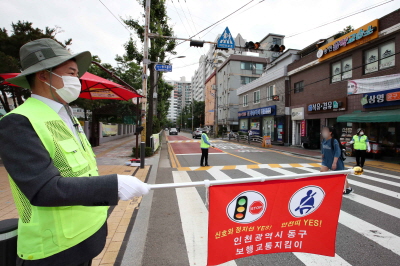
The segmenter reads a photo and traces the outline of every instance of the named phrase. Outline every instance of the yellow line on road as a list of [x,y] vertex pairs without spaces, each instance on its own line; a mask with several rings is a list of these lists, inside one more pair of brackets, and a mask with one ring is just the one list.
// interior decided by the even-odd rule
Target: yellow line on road
[[221,170],[232,170],[236,169],[236,165],[232,165],[228,166],[224,166]]
[[171,167],[174,168],[181,168],[181,166],[178,159],[177,159],[176,155],[173,150],[173,149],[169,143],[168,144],[168,149],[171,163]]
[[229,153],[225,151],[220,150],[223,152],[229,155],[245,160],[251,162],[255,164],[262,164],[260,163],[246,158],[230,153]]

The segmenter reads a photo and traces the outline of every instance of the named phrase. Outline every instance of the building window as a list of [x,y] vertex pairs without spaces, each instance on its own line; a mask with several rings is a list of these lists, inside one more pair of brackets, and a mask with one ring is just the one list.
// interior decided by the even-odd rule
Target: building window
[[331,77],[332,77],[331,81],[332,83],[352,78],[352,58],[350,57],[337,62],[336,62],[332,64],[331,73]]
[[366,74],[391,67],[395,65],[395,41],[389,41],[374,48],[366,51],[364,55],[365,64],[364,73]]
[[253,72],[253,74],[259,74],[259,75],[263,73],[263,69],[264,65],[260,63],[245,62],[241,62],[241,70],[252,70]]
[[242,84],[244,85],[249,83],[255,80],[256,79],[258,78],[254,77],[251,77],[241,76],[241,84]]
[[303,81],[301,81],[294,84],[294,93],[298,93],[303,91],[304,89],[304,85]]
[[281,43],[281,39],[279,38],[273,38],[273,40],[272,44],[275,45],[279,45],[280,47]]
[[260,90],[253,92],[253,103],[256,104],[260,103]]
[[244,107],[248,106],[248,95],[244,95],[243,98],[243,105]]
[[275,89],[275,85],[270,85],[272,86],[267,86],[267,101],[272,101],[273,99],[273,97],[272,96],[276,94]]

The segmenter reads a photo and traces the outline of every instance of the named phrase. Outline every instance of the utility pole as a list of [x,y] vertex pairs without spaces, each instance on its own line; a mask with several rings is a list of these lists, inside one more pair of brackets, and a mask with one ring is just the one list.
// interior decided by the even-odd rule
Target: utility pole
[[[144,38],[143,60],[142,88],[142,92],[143,96],[142,103],[142,113],[143,111],[142,119],[142,123],[143,129],[141,133],[141,140],[142,142],[146,142],[146,123],[147,101],[147,78],[148,80],[147,74],[148,62],[149,64],[148,55],[149,28],[150,18],[150,0],[146,0],[145,11],[145,17]],[[151,98],[154,95],[150,95]]]
[[194,130],[194,120],[193,122],[194,118],[194,110],[193,112],[194,106],[194,100],[193,93],[194,95],[193,91],[193,87],[192,89],[191,92],[192,96],[191,94],[192,98],[191,110],[192,126],[192,133]]

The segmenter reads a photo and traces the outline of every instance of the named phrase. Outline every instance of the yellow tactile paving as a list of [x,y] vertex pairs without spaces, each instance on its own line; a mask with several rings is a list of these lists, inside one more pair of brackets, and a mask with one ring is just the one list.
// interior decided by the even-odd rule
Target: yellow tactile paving
[[291,163],[293,164],[288,164],[291,165],[293,167],[304,167],[300,164],[296,163]]
[[279,164],[270,164],[268,165],[272,168],[281,168],[281,165]]
[[247,168],[250,169],[256,169],[260,168],[259,165],[247,165]]
[[310,163],[308,164],[314,167],[319,167],[322,165],[318,163]]

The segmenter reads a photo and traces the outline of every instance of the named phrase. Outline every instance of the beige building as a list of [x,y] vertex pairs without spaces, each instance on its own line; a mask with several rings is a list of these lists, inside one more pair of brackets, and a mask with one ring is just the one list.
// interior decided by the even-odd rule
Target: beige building
[[216,71],[214,71],[207,79],[205,82],[205,92],[204,90],[205,96],[205,126],[210,127],[214,127],[215,115],[214,109],[215,111],[215,106],[216,82]]

